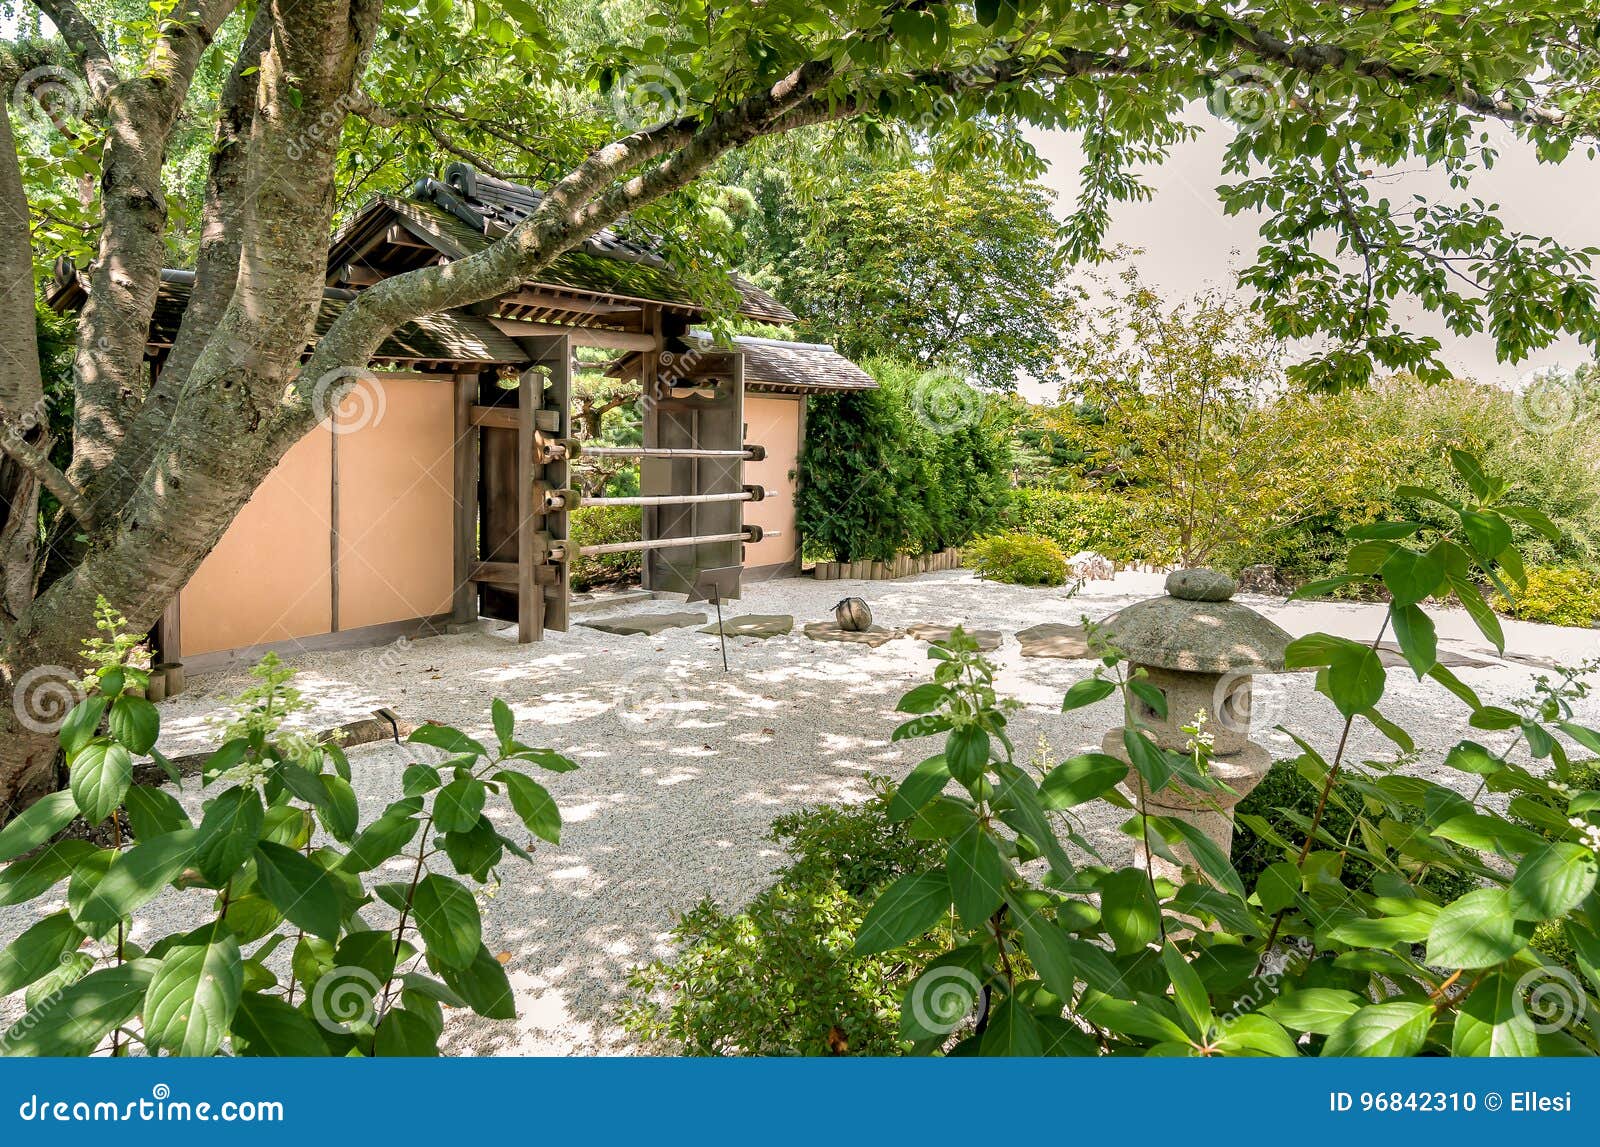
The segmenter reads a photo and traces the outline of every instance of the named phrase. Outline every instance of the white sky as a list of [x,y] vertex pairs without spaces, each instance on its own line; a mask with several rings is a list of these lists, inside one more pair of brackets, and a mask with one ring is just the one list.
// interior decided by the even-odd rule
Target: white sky
[[[1143,248],[1137,263],[1150,286],[1179,297],[1209,286],[1233,287],[1232,270],[1253,261],[1260,215],[1225,216],[1213,188],[1225,181],[1219,173],[1223,149],[1234,128],[1214,120],[1204,135],[1177,148],[1165,165],[1141,170],[1156,193],[1150,202],[1115,205],[1109,243]],[[1499,141],[1500,153],[1493,171],[1479,172],[1467,194],[1500,204],[1502,217],[1510,229],[1548,235],[1571,245],[1600,247],[1599,163],[1576,153],[1560,166],[1536,164],[1529,149],[1507,135]],[[1460,375],[1510,386],[1531,370],[1557,365],[1575,366],[1587,357],[1575,340],[1560,341],[1521,364],[1497,364],[1492,339],[1483,335],[1465,339],[1450,334],[1435,317],[1413,308],[1411,329],[1440,338],[1443,358]],[[1082,155],[1075,136],[1059,132],[1032,132],[1030,138],[1052,167],[1042,182],[1058,194],[1060,213],[1069,212],[1076,199]],[[1416,192],[1457,201],[1442,177],[1420,171],[1391,178],[1384,193],[1397,203]],[[1033,398],[1055,398],[1043,388],[1024,383],[1021,390]]]

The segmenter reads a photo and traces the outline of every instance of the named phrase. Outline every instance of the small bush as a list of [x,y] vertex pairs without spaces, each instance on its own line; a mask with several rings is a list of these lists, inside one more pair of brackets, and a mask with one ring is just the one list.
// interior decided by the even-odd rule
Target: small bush
[[1600,616],[1600,575],[1576,567],[1548,566],[1530,568],[1527,572],[1527,585],[1513,602],[1496,593],[1493,604],[1497,610],[1512,617],[1557,625],[1591,627]]
[[[1247,818],[1260,817],[1273,833],[1297,845],[1305,839],[1304,826],[1309,823],[1320,801],[1321,787],[1302,775],[1294,758],[1274,762],[1263,781],[1235,807],[1238,820],[1232,860],[1246,887],[1253,889],[1262,872],[1270,865],[1287,857],[1267,836],[1256,833]],[[1356,813],[1362,806],[1362,797],[1343,784],[1336,784],[1320,822],[1322,829],[1337,840],[1351,840],[1353,847],[1361,848],[1364,840],[1355,831]],[[1477,881],[1462,873],[1432,868],[1420,872],[1420,886],[1447,903],[1478,887]],[[1350,887],[1367,889],[1376,871],[1365,858],[1346,853],[1342,866],[1343,882]],[[1416,870],[1415,862],[1407,861],[1402,864]],[[1415,881],[1418,870],[1406,874]]]
[[1053,540],[1067,556],[1090,550],[1118,562],[1149,562],[1162,565],[1172,557],[1148,541],[1149,533],[1142,520],[1146,512],[1141,501],[1126,494],[1087,490],[1070,491],[1035,487],[1016,488],[1003,517],[1006,527]]
[[[639,540],[642,529],[642,512],[638,507],[622,506],[579,506],[569,517],[570,535],[573,546]],[[642,571],[642,554],[638,552],[598,555],[590,558],[574,557],[570,563],[570,577],[572,588],[577,591],[587,590],[595,586],[638,578]]]
[[1005,583],[1038,586],[1058,586],[1065,583],[1069,573],[1066,558],[1059,546],[1048,538],[1017,532],[980,539],[967,552],[968,563],[982,578]]
[[905,873],[942,862],[943,846],[911,838],[904,824],[889,823],[887,785],[876,780],[874,799],[857,806],[825,806],[776,819],[770,837],[786,846],[795,858],[743,912],[727,913],[709,898],[701,901],[673,929],[677,955],[636,969],[628,983],[635,996],[624,1010],[624,1027],[652,1044],[667,1044],[690,1055],[899,1055],[910,1045],[900,1038],[900,997],[927,957],[919,944],[863,958],[852,954],[855,935],[880,889]]

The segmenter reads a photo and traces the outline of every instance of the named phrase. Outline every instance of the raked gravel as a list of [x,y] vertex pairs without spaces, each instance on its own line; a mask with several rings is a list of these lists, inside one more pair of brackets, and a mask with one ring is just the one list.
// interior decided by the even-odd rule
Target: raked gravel
[[[751,585],[728,613],[785,613],[797,619],[794,634],[766,639],[729,639],[730,672],[722,671],[716,640],[689,627],[636,638],[611,636],[578,624],[535,645],[517,645],[511,628],[398,643],[377,649],[299,654],[296,684],[315,703],[303,723],[324,728],[389,705],[407,720],[433,719],[486,735],[490,698],[501,697],[513,707],[522,740],[566,753],[581,764],[579,772],[541,776],[561,804],[563,843],[538,848],[531,867],[508,856],[499,890],[484,902],[485,939],[492,951],[506,952],[519,1017],[511,1024],[453,1015],[446,1046],[454,1054],[587,1054],[637,1051],[614,1018],[631,967],[670,950],[667,934],[676,916],[708,894],[729,907],[747,902],[785,857],[766,836],[773,817],[801,807],[863,798],[868,773],[899,777],[930,751],[922,742],[889,742],[899,695],[930,672],[924,643],[903,637],[876,648],[808,640],[799,625],[831,617],[833,604],[848,594],[867,599],[878,623],[898,629],[920,621],[1000,630],[999,689],[1024,703],[1011,724],[1020,751],[1045,750],[1055,760],[1095,746],[1117,715],[1110,703],[1063,715],[1058,707],[1065,688],[1091,671],[1091,663],[1022,658],[1014,633],[1040,622],[1098,618],[1161,589],[1162,575],[1129,572],[1078,593],[983,583],[962,570],[885,582],[782,580]],[[1462,732],[1460,705],[1441,690],[1396,669],[1383,708],[1418,739],[1421,774],[1444,777],[1437,763]],[[1315,744],[1330,745],[1341,723],[1305,673],[1258,680],[1258,727],[1286,720]],[[173,754],[210,745],[219,701],[241,690],[246,678],[234,673],[197,678],[183,695],[162,705],[164,750]],[[1495,659],[1493,667],[1457,671],[1488,702],[1524,696],[1540,667],[1496,657],[1461,610],[1439,614],[1440,639],[1447,647]],[[1383,611],[1371,605],[1294,604],[1242,596],[1294,634],[1321,630],[1370,640]],[[1600,633],[1508,622],[1509,654],[1565,664],[1600,655]],[[356,785],[367,816],[398,795],[400,772],[413,756],[432,752],[390,744],[352,749]],[[206,896],[168,893],[139,913],[133,938],[157,936],[199,920]],[[1129,849],[1114,827],[1126,815],[1106,805],[1086,809],[1087,834],[1109,860],[1125,859]],[[8,941],[54,904],[0,909],[0,942]],[[1391,755],[1388,743],[1363,727],[1352,746],[1359,753]],[[682,611],[681,598],[624,606],[614,613]],[[1257,735],[1285,756],[1291,747],[1286,737],[1269,731]],[[1600,721],[1600,702],[1589,699],[1581,717]],[[199,795],[190,781],[182,798],[194,811]],[[0,1014],[16,1012],[16,999],[0,1002]]]

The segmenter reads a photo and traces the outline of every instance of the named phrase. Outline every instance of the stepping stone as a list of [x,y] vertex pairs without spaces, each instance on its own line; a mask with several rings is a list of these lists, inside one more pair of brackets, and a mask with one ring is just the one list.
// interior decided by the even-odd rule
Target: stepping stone
[[[1437,652],[1437,658],[1440,664],[1448,668],[1477,668],[1494,666],[1496,662],[1447,648],[1441,645]],[[1405,667],[1408,663],[1397,643],[1383,642],[1378,645],[1379,660],[1387,667]]]
[[804,634],[813,640],[855,643],[876,647],[899,636],[898,632],[875,625],[864,631],[845,631],[835,622],[825,621],[808,623],[804,627]]
[[1058,623],[1043,623],[1018,632],[1016,636],[1021,644],[1023,656],[1065,659],[1083,659],[1091,656],[1084,626]]
[[655,635],[667,629],[701,625],[709,619],[704,613],[679,613],[623,615],[618,617],[580,622],[582,626],[615,635]]
[[[788,634],[793,630],[794,618],[789,615],[769,615],[751,614],[725,618],[721,627],[722,635],[729,637],[743,637],[766,638]],[[714,623],[699,630],[703,634],[717,634],[720,628]]]
[[[906,628],[906,634],[916,639],[932,643],[949,640],[954,627],[937,625],[929,623],[916,623]],[[993,651],[999,648],[1002,640],[1000,631],[985,629],[965,629],[966,635],[975,640],[980,651]]]

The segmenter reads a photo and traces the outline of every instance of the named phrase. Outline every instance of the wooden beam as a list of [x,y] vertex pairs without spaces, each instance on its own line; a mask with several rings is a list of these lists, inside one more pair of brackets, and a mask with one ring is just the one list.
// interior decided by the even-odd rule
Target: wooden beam
[[471,417],[479,388],[477,372],[460,372],[454,378],[454,426],[453,481],[454,504],[453,559],[454,589],[452,600],[452,621],[457,624],[469,624],[478,618],[478,588],[471,579],[471,570],[478,556],[477,527],[478,505],[478,428]]
[[436,250],[432,245],[422,241],[405,228],[399,224],[392,224],[385,234],[385,241],[393,246],[429,250]]
[[343,266],[336,275],[335,282],[362,287],[374,285],[388,277],[382,272],[369,267],[350,263]]
[[519,429],[521,424],[521,410],[508,407],[496,407],[477,405],[471,405],[469,409],[469,417],[472,427],[489,427],[505,429]]
[[522,373],[518,392],[517,423],[517,558],[518,642],[523,645],[543,638],[544,596],[536,583],[535,560],[535,515],[537,508],[534,501],[533,480],[535,472],[535,412],[540,401],[544,375],[538,370],[531,369]]
[[538,307],[599,316],[637,313],[641,308],[635,304],[612,303],[590,298],[583,298],[535,288],[523,289],[499,299],[500,305]]
[[567,336],[572,343],[606,349],[648,351],[654,350],[657,344],[653,335],[643,333],[551,324],[496,317],[491,317],[488,321],[508,337],[519,338],[542,336]]

